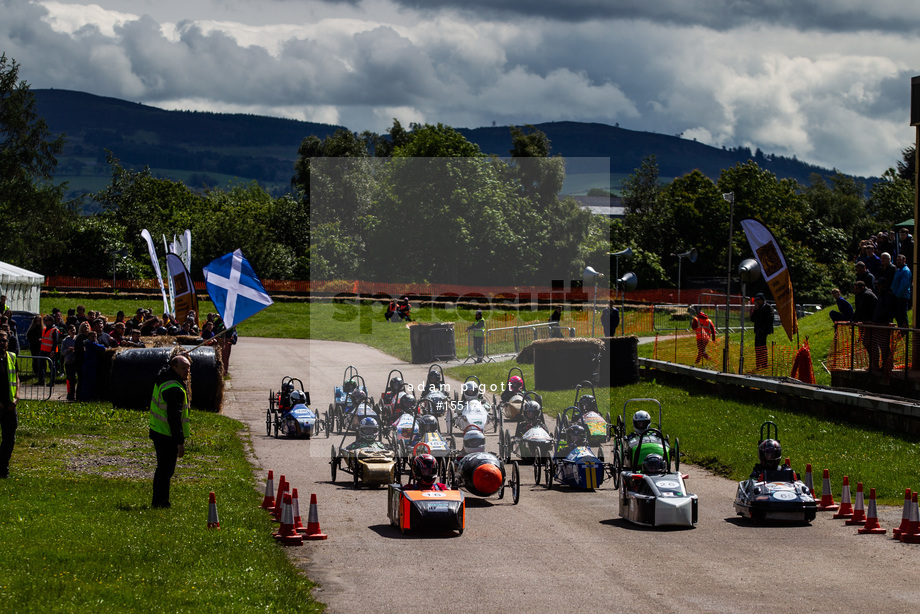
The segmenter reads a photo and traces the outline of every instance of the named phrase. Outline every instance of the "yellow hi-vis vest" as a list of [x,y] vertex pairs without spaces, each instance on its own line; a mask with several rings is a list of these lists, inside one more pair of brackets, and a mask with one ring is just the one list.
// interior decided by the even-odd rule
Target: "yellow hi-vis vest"
[[183,434],[187,439],[190,435],[189,414],[189,406],[187,393],[185,389],[178,380],[170,380],[160,385],[155,385],[154,388],[150,406],[150,417],[149,424],[152,431],[168,436],[172,436],[167,416],[167,404],[163,397],[163,393],[167,390],[178,387],[182,392],[184,399],[181,418]]
[[18,381],[16,363],[17,355],[11,352],[7,352],[7,366],[8,376],[10,395],[9,402],[13,402],[16,397],[18,390]]

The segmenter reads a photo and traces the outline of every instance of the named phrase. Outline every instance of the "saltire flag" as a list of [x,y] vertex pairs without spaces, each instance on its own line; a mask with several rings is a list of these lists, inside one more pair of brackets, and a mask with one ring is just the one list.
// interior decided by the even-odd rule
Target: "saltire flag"
[[164,312],[171,312],[168,300],[162,278],[161,271],[151,235],[147,229],[143,229],[141,235],[147,242],[150,258],[160,286],[164,307]]
[[175,293],[175,318],[180,324],[184,323],[189,312],[194,312],[195,325],[199,324],[197,297],[191,277],[180,256],[174,253],[168,253],[166,257],[168,273]]
[[756,258],[760,265],[765,279],[776,304],[777,311],[784,329],[790,341],[798,330],[792,283],[787,264],[778,243],[772,233],[759,221],[752,219],[744,219],[741,224]]
[[232,252],[216,259],[203,269],[208,292],[211,299],[228,329],[266,308],[273,303],[251,266],[240,250]]

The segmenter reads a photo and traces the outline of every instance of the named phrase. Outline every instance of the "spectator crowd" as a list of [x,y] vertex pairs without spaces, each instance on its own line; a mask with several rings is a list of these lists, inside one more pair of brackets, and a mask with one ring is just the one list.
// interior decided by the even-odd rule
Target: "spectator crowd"
[[[181,324],[169,312],[158,316],[148,309],[138,308],[132,317],[126,318],[124,311],[118,311],[111,321],[99,311],[88,310],[82,304],[68,310],[66,314],[54,307],[49,314],[35,316],[26,332],[28,347],[20,347],[18,340],[18,327],[6,305],[6,296],[0,296],[0,329],[9,333],[8,351],[19,354],[27,351],[30,355],[49,358],[55,373],[65,373],[68,401],[91,401],[97,399],[100,359],[107,350],[117,348],[140,348],[149,346],[144,339],[162,336],[177,336],[195,337],[218,345],[222,354],[224,375],[229,362],[230,347],[237,342],[236,330],[227,331],[219,314],[209,313],[199,329],[195,312],[190,312]],[[53,385],[53,374],[48,372],[49,360],[32,360],[32,371],[37,385]]]

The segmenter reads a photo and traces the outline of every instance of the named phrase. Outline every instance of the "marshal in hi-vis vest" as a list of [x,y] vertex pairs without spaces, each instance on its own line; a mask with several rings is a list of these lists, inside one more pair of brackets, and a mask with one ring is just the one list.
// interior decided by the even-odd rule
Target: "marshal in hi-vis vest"
[[167,416],[167,403],[163,397],[163,393],[172,388],[178,388],[183,392],[182,418],[181,416],[183,434],[187,439],[190,435],[188,395],[184,387],[178,380],[171,380],[154,386],[150,407],[150,429],[165,436],[172,436]]

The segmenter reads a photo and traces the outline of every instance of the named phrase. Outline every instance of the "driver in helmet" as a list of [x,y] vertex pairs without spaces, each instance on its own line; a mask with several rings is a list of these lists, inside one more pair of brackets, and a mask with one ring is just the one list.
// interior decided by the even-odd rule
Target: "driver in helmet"
[[580,424],[576,423],[569,426],[564,432],[563,437],[561,437],[556,449],[556,457],[566,457],[575,447],[584,446],[587,442],[587,430]]
[[472,381],[468,381],[463,384],[462,389],[462,397],[464,402],[467,403],[473,400],[476,400],[480,398],[480,394],[478,386]]
[[305,393],[299,390],[294,390],[289,393],[289,405],[284,409],[283,414],[288,414],[293,410],[295,406],[300,405],[306,405],[306,397]]
[[667,464],[665,460],[661,455],[652,453],[653,454],[648,454],[643,462],[642,469],[643,473],[649,475],[659,475],[667,472]]
[[509,378],[506,388],[501,392],[501,398],[503,402],[508,402],[516,395],[521,395],[524,391],[524,383],[522,377],[515,375]]
[[347,450],[354,450],[371,447],[377,445],[378,441],[379,427],[377,420],[373,417],[368,416],[361,419],[358,424],[356,440],[346,447]]
[[287,381],[282,384],[279,402],[279,407],[284,411],[290,408],[292,404],[291,399],[291,394],[294,390],[293,382]]
[[394,376],[390,381],[387,391],[383,395],[385,404],[391,403],[403,389],[403,381],[399,376]]
[[[657,454],[663,458],[665,454],[663,442],[657,433],[648,433],[651,423],[651,416],[647,411],[639,410],[634,415],[632,420],[634,431],[628,437],[626,442],[629,453],[627,457],[627,464],[636,471],[643,467],[644,460],[648,455]],[[641,449],[637,452],[636,448],[640,446],[641,441]]]
[[442,391],[444,388],[444,383],[440,372],[436,370],[429,370],[426,381],[426,385],[422,396],[426,396],[434,391]]
[[517,423],[515,434],[516,437],[520,437],[526,432],[532,428],[544,424],[542,408],[539,402],[532,399],[528,399],[523,403],[521,412],[523,419]]
[[413,394],[405,392],[400,394],[397,405],[398,403],[399,410],[403,413],[413,413],[417,405],[417,401]]
[[438,467],[436,459],[430,454],[421,454],[414,457],[411,462],[412,470],[412,482],[406,486],[406,488],[422,490],[432,490],[439,491],[448,490],[445,484],[438,482],[438,478],[437,471]]
[[779,442],[773,439],[765,439],[758,446],[758,451],[759,461],[752,470],[751,477],[756,479],[761,474],[766,471],[776,471],[780,470],[780,464],[782,457],[782,448]]
[[462,448],[460,451],[460,458],[469,454],[480,453],[485,452],[486,442],[485,434],[477,427],[471,427],[464,433]]

